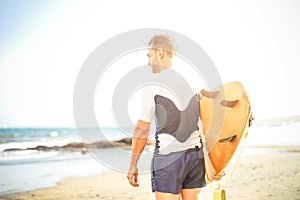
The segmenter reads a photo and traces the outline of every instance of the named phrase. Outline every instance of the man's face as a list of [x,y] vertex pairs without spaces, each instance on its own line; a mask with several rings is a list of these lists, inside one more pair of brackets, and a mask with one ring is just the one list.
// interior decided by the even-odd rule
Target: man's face
[[147,56],[148,56],[148,66],[149,64],[152,68],[152,72],[154,73],[159,72],[157,71],[160,64],[160,60],[158,55],[158,51],[151,48],[149,48]]

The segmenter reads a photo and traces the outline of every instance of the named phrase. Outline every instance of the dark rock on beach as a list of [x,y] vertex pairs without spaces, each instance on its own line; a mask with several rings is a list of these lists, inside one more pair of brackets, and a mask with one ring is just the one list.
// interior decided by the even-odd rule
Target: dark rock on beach
[[[62,146],[38,146],[31,148],[21,149],[23,148],[15,148],[5,149],[4,152],[21,151],[28,150],[47,151],[54,151],[52,150],[59,151],[79,151],[83,154],[87,152],[87,149],[106,148],[118,147],[123,148],[128,148],[130,147],[132,142],[132,138],[123,138],[123,139],[116,141],[102,141],[89,144],[81,143],[70,143],[66,145]],[[147,145],[153,145],[153,141],[149,141],[148,140]]]

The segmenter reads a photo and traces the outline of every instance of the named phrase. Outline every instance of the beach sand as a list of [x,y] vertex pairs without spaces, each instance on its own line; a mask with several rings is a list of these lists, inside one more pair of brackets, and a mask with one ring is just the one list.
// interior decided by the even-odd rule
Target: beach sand
[[[227,200],[251,200],[256,199],[263,200],[267,199],[278,200],[286,199],[291,200],[300,200],[300,154],[299,147],[295,149],[278,149],[278,151],[273,151],[269,153],[246,156],[242,156],[228,184],[226,183],[232,173],[228,172],[224,178],[226,187]],[[154,195],[151,191],[150,174],[143,174],[139,176],[140,187],[134,188],[129,185],[126,178],[126,174],[114,171],[110,172],[103,174],[80,178],[68,178],[63,180],[57,186],[45,189],[41,189],[3,196],[0,199],[14,199],[23,200],[27,199],[56,200],[79,199],[77,200],[100,199],[113,200],[132,199],[145,200],[154,199]],[[206,186],[202,191],[198,199],[213,199],[213,191],[217,183],[213,183]]]

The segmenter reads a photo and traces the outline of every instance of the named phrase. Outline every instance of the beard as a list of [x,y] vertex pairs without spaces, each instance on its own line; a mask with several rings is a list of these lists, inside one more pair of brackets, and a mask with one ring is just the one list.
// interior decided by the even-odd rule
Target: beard
[[158,64],[152,64],[151,67],[152,69],[152,73],[159,73],[161,70],[161,66]]

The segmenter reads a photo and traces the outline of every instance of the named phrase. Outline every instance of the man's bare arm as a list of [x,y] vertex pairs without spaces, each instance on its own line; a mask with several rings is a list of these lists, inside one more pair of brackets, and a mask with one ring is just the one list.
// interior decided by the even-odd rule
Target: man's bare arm
[[132,153],[129,171],[128,172],[127,178],[130,184],[135,187],[139,186],[138,181],[138,171],[137,164],[141,154],[146,146],[149,132],[150,123],[139,120],[135,128],[132,143]]

